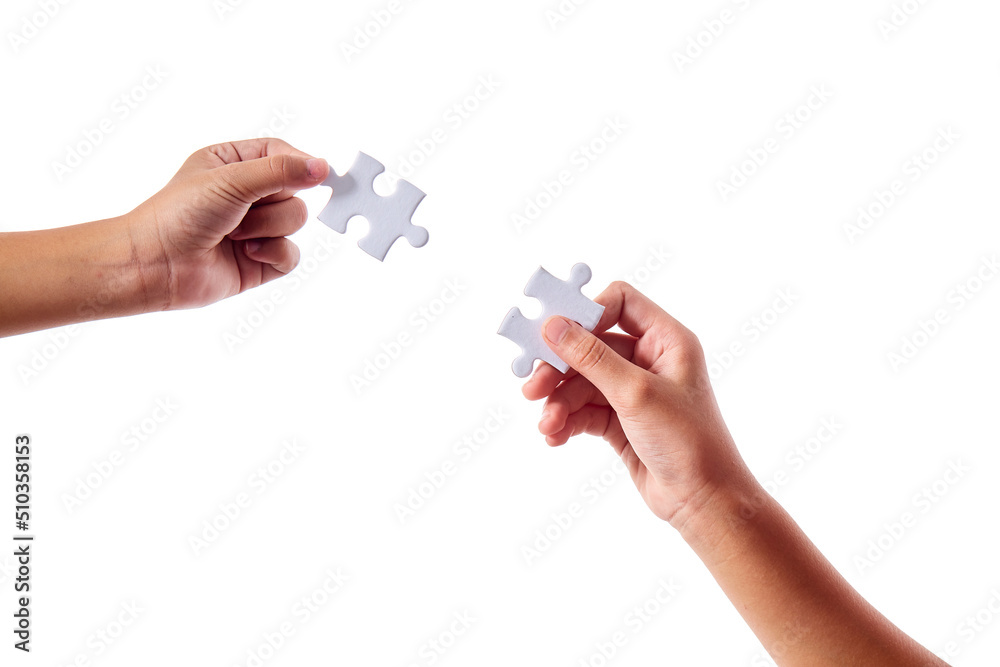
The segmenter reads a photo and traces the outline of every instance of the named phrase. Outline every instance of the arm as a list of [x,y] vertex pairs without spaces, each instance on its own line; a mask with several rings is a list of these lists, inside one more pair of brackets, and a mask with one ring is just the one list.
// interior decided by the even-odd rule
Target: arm
[[[737,450],[716,403],[700,342],[691,332],[626,283],[615,283],[596,300],[607,308],[593,335],[562,317],[547,321],[544,335],[552,349],[574,369],[564,376],[543,364],[523,388],[530,400],[547,399],[539,427],[550,445],[558,447],[582,432],[604,437],[621,457],[650,510],[676,528],[699,556],[744,619],[780,666],[894,665],[941,666],[945,664],[889,622],[846,582],[775,500],[756,482]],[[616,324],[626,333],[605,333]]]
[[320,184],[328,173],[328,166],[278,140],[268,139],[216,145],[194,153],[163,190],[128,214],[116,218],[51,230],[0,234],[0,337],[71,323],[154,311],[204,306],[287,274],[298,263],[298,249],[285,237],[301,228],[306,219],[306,204],[293,196],[298,190]]

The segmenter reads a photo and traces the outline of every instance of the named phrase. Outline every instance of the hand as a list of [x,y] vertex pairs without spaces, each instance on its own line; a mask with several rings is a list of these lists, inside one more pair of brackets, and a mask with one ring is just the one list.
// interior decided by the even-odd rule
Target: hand
[[[544,335],[549,346],[572,368],[565,376],[547,364],[542,364],[522,389],[528,400],[547,398],[539,427],[549,445],[558,446],[583,433],[602,436],[623,460],[645,502],[657,516],[678,526],[690,511],[707,502],[714,492],[726,485],[752,483],[752,477],[741,458],[723,420],[710,383],[703,351],[695,335],[631,286],[617,281],[595,300],[606,309],[593,334],[565,318],[553,317],[544,324]],[[626,333],[607,333],[616,324]]]
[[207,305],[258,286],[290,272],[299,263],[299,249],[285,237],[298,231],[307,219],[306,204],[294,195],[297,191],[319,185],[329,174],[329,165],[276,139],[259,139],[215,145],[195,152],[163,189],[126,216],[146,284],[163,284],[165,309],[193,308]]

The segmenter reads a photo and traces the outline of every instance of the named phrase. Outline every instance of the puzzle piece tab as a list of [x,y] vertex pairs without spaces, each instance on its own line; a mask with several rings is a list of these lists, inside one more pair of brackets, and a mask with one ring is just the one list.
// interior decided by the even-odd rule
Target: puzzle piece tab
[[531,374],[536,359],[547,362],[561,372],[565,372],[570,368],[545,343],[542,332],[542,327],[547,319],[553,316],[563,316],[575,321],[591,332],[597,325],[605,309],[582,294],[581,289],[592,277],[591,269],[586,264],[578,263],[573,267],[569,281],[557,279],[541,267],[533,274],[524,291],[525,295],[538,299],[543,304],[543,311],[540,317],[534,320],[526,318],[518,307],[509,311],[497,333],[519,344],[523,352],[513,363],[512,368],[515,375],[525,377]]
[[338,233],[346,233],[348,221],[355,216],[362,216],[369,222],[368,234],[358,242],[360,248],[382,262],[389,249],[398,238],[403,237],[414,247],[419,248],[427,243],[429,235],[425,228],[411,224],[411,218],[425,196],[423,192],[405,180],[398,181],[395,192],[389,196],[381,196],[374,192],[374,179],[385,171],[384,164],[363,153],[359,153],[353,165],[345,175],[338,176],[332,168],[328,177],[322,184],[333,188],[333,193],[328,204],[318,216],[319,220]]

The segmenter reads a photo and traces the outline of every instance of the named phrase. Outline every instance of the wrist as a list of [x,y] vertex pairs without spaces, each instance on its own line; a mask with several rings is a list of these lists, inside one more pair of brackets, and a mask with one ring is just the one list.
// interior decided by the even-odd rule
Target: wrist
[[79,276],[77,302],[73,319],[77,322],[141,314],[165,309],[167,302],[167,290],[158,270],[159,263],[151,246],[152,239],[146,238],[131,214],[78,226],[67,230],[71,235],[64,240],[78,253],[67,264]]
[[172,296],[170,263],[160,238],[154,227],[144,223],[138,209],[111,221],[118,226],[120,235],[127,240],[129,257],[127,273],[131,285],[126,290],[132,294],[133,305],[137,313],[144,313],[169,310],[171,306]]
[[703,484],[671,519],[670,523],[703,559],[711,558],[736,538],[749,531],[762,513],[766,513],[775,501],[757,481],[747,469],[738,474]]

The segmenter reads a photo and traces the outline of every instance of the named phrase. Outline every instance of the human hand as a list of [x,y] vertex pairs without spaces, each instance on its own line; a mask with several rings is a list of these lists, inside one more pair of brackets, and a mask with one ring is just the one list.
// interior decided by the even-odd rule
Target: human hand
[[[750,484],[752,479],[723,420],[710,383],[703,350],[695,335],[630,285],[616,281],[595,300],[606,309],[593,334],[565,318],[553,317],[544,324],[544,336],[548,344],[572,369],[565,375],[543,363],[522,388],[529,401],[547,398],[539,427],[549,445],[561,446],[574,436],[585,433],[604,437],[622,459],[645,502],[657,516],[678,526],[691,511],[706,503],[716,491],[728,486]],[[625,333],[606,332],[617,324]]]
[[193,308],[207,305],[258,286],[289,273],[299,262],[299,249],[286,237],[302,228],[307,218],[307,207],[294,193],[320,184],[329,174],[329,165],[277,139],[257,139],[215,145],[195,152],[163,189],[126,216],[145,282],[163,286],[165,309]]

